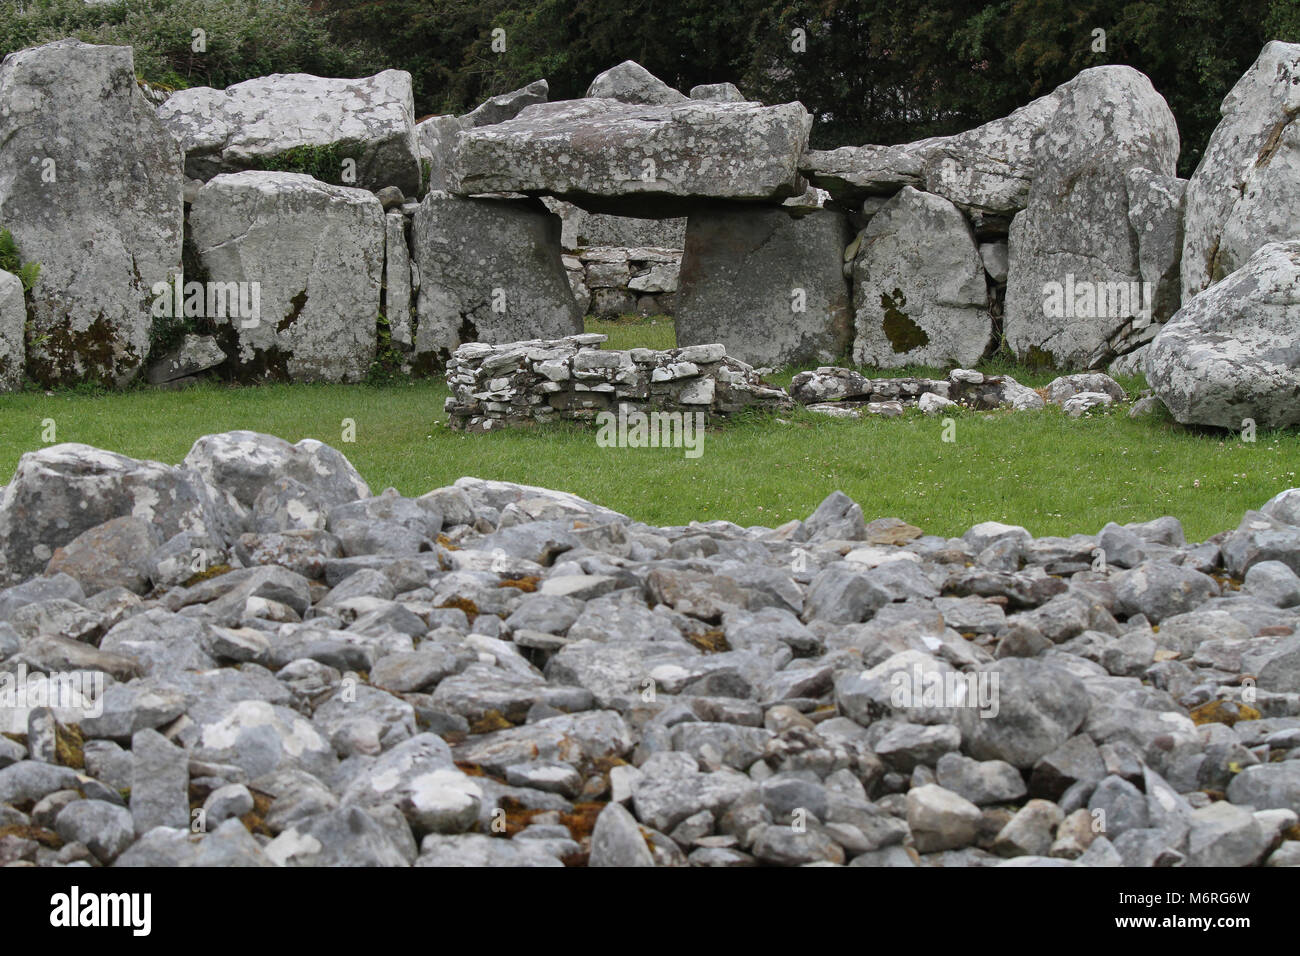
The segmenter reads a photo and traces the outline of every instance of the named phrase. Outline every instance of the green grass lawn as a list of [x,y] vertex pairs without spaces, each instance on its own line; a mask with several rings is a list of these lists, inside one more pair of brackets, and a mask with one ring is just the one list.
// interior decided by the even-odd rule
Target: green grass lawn
[[[568,490],[656,525],[718,518],[771,526],[810,513],[826,494],[839,488],[861,503],[868,517],[897,516],[936,534],[957,535],[977,521],[996,520],[1025,525],[1035,535],[1095,532],[1109,520],[1127,522],[1171,514],[1181,518],[1190,539],[1199,539],[1236,526],[1242,513],[1286,488],[1300,485],[1300,432],[1259,432],[1256,442],[1180,428],[1166,417],[1129,421],[1126,408],[1073,421],[1052,407],[1043,413],[955,412],[955,442],[942,441],[942,421],[913,412],[897,420],[834,420],[799,410],[779,421],[763,415],[743,418],[708,432],[700,459],[686,459],[680,449],[609,449],[596,446],[594,429],[565,424],[467,437],[447,428],[440,380],[384,387],[280,385],[247,388],[207,385],[176,392],[137,389],[118,394],[25,392],[0,399],[0,477],[9,475],[22,453],[41,447],[47,420],[53,420],[55,440],[82,442],[137,457],[177,463],[200,435],[234,429],[258,429],[293,441],[311,436],[341,449],[377,491],[389,486],[414,496],[468,474]],[[589,329],[612,332],[609,347],[672,346],[672,324],[590,323]],[[1045,383],[1053,374],[993,366],[1032,386]],[[355,443],[342,442],[344,419],[355,421]],[[773,379],[789,381],[789,370]]]

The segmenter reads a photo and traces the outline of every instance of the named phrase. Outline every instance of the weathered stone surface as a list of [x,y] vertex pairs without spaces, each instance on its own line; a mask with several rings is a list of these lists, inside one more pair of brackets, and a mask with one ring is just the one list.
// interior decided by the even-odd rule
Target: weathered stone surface
[[906,186],[878,211],[862,234],[853,267],[855,333],[853,360],[863,366],[890,367],[915,364],[936,366],[976,364],[989,347],[992,331],[984,269],[970,226],[958,210],[945,199]]
[[1262,427],[1284,427],[1300,423],[1300,320],[1300,240],[1263,245],[1239,270],[1191,299],[1160,331],[1147,353],[1146,368],[1149,384],[1179,422],[1239,429],[1248,417]]
[[370,497],[370,488],[341,452],[314,439],[302,439],[294,445],[278,437],[247,431],[232,431],[203,437],[195,441],[182,464],[198,474],[221,498],[243,530],[253,515],[258,496],[277,477],[291,478],[310,490],[318,501],[327,508]]
[[340,159],[353,159],[357,185],[370,190],[396,185],[408,195],[417,195],[420,183],[411,76],[404,71],[389,70],[361,79],[334,79],[301,74],[277,74],[245,81],[220,90],[201,86],[177,91],[159,108],[158,115],[184,149],[186,175],[207,181],[218,174],[256,168],[262,163],[297,148],[336,149]]
[[688,97],[669,86],[635,61],[627,60],[599,74],[590,85],[585,95],[590,98],[611,98],[625,103],[645,105],[670,105],[686,101]]
[[844,215],[824,209],[797,218],[779,209],[718,208],[698,211],[689,217],[676,309],[677,340],[682,346],[721,342],[730,354],[752,365],[780,366],[805,361],[829,361],[846,352],[850,332],[851,312],[849,292],[841,267],[843,249],[849,242],[849,228]]
[[1058,367],[1103,365],[1122,350],[1130,332],[1150,324],[1152,316],[1142,293],[1138,241],[1129,223],[1126,178],[1130,169],[1143,167],[1159,175],[1173,176],[1179,144],[1174,116],[1146,77],[1129,67],[1109,66],[1087,69],[1061,88],[1061,103],[1034,149],[1034,177],[1025,211],[1012,222],[1009,243],[1010,268],[1005,305],[1006,344],[1021,358],[1049,360]]
[[384,253],[384,214],[379,200],[365,190],[328,185],[299,173],[244,172],[218,176],[201,188],[188,217],[196,251],[212,283],[241,283],[239,291],[258,289],[254,315],[246,315],[242,302],[238,315],[208,316],[221,330],[233,363],[245,374],[303,381],[359,381],[367,374],[375,353]]
[[149,587],[147,560],[158,544],[153,526],[145,520],[132,516],[121,516],[83,532],[66,545],[55,551],[46,568],[46,574],[65,573],[79,582],[87,595],[93,595],[108,588],[119,587],[143,594]]
[[1165,323],[1177,310],[1181,300],[1180,268],[1183,242],[1183,223],[1187,181],[1173,176],[1160,175],[1140,166],[1129,170],[1126,176],[1129,224],[1137,238],[1139,271],[1143,282],[1152,290],[1152,318],[1155,323]]
[[129,47],[93,46],[69,39],[11,54],[0,67],[0,126],[6,131],[0,146],[0,223],[12,232],[23,261],[39,263],[42,271],[31,293],[32,344],[29,364],[31,376],[47,386],[88,380],[120,385],[131,380],[148,357],[154,285],[180,272],[183,216],[181,152],[137,87],[132,51]]
[[214,336],[186,334],[179,346],[151,361],[146,377],[150,384],[158,385],[195,375],[220,366],[226,361],[226,356]]
[[597,212],[636,216],[669,217],[685,214],[690,199],[758,200],[782,199],[800,192],[797,166],[811,127],[811,118],[800,103],[775,106],[690,100],[674,105],[634,105],[607,98],[591,98],[530,106],[510,121],[460,133],[455,160],[448,174],[448,190],[461,194],[516,192],[535,195],[550,194]]
[[417,305],[416,354],[441,362],[464,342],[506,343],[541,337],[558,337],[582,332],[582,319],[561,261],[559,220],[537,204],[501,200],[473,200],[431,191],[416,210],[412,230],[412,254],[421,276]]
[[25,337],[27,312],[22,282],[13,274],[0,270],[0,392],[17,390],[22,387],[25,371]]
[[57,547],[62,547],[83,532],[113,518],[130,515],[152,524],[160,536],[169,537],[183,531],[220,539],[224,522],[219,506],[213,502],[203,481],[190,469],[135,459],[76,443],[63,443],[24,454],[11,480],[0,497],[0,561],[9,579],[22,580],[44,569]]
[[1266,44],[1259,56],[1224,99],[1220,108],[1221,118],[1187,186],[1185,233],[1181,267],[1183,304],[1203,290],[1244,266],[1260,247],[1271,242],[1297,238],[1297,200],[1300,195],[1300,126],[1294,121],[1300,110],[1300,44],[1275,41]]
[[422,163],[427,164],[426,189],[446,190],[446,169],[454,153],[456,136],[463,130],[499,123],[513,118],[526,107],[547,101],[549,87],[546,80],[539,80],[512,92],[492,97],[469,113],[460,116],[448,115],[430,117],[416,125],[415,131]]

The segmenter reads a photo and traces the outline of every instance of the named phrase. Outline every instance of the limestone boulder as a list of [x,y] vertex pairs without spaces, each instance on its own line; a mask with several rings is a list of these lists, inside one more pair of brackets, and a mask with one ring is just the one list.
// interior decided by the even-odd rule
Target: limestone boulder
[[1268,242],[1289,240],[1300,236],[1300,123],[1300,43],[1269,42],[1252,65],[1223,100],[1220,110],[1222,116],[1187,187],[1184,243],[1181,268],[1183,302],[1243,266],[1257,249]]
[[15,391],[22,387],[25,369],[25,330],[27,313],[22,282],[13,274],[0,270],[0,391]]
[[132,50],[128,47],[89,45],[76,40],[65,40],[9,54],[0,65],[0,221],[12,233],[23,261],[40,263],[40,276],[30,294],[31,348],[30,375],[46,386],[91,380],[122,386],[134,378],[149,353],[153,288],[181,271],[182,225],[182,153],[137,87]]
[[1173,176],[1160,175],[1139,167],[1129,170],[1126,179],[1129,224],[1137,239],[1139,269],[1142,282],[1152,290],[1153,324],[1163,323],[1177,311],[1181,299],[1180,266],[1182,253],[1184,205],[1187,181]]
[[446,189],[446,169],[455,146],[456,136],[463,130],[499,123],[515,117],[525,107],[547,101],[549,88],[546,80],[539,80],[520,89],[491,98],[469,113],[460,116],[452,115],[432,116],[418,123],[415,128],[420,156],[427,172],[426,188],[440,190]]
[[223,284],[251,302],[256,290],[256,315],[210,315],[239,374],[297,381],[356,382],[366,377],[375,354],[385,242],[384,214],[380,201],[367,190],[328,185],[304,174],[251,171],[217,176],[200,190],[189,215],[195,251],[212,284]]
[[1192,298],[1161,330],[1146,355],[1146,372],[1149,384],[1179,422],[1239,429],[1248,417],[1262,427],[1288,427],[1300,422],[1300,240],[1265,244],[1236,272]]
[[1143,288],[1137,238],[1129,224],[1127,174],[1140,166],[1162,176],[1173,176],[1179,148],[1177,128],[1170,108],[1144,75],[1124,65],[1086,69],[1060,89],[1061,102],[1033,150],[1034,174],[1026,208],[1013,220],[1009,240],[1010,265],[1005,303],[1005,333],[1008,346],[1023,360],[1046,362],[1059,367],[1102,367],[1123,349],[1134,333],[1153,322],[1149,291]]
[[[373,76],[355,79],[322,78],[306,74],[275,74],[235,84],[223,90],[199,87],[176,91],[158,110],[158,115],[184,149],[186,174],[205,181],[219,174],[258,168],[292,150],[332,150],[340,161],[351,159],[355,165],[355,185],[371,190],[395,185],[408,195],[416,195],[420,188],[420,166],[414,119],[413,90],[409,72],[388,69]],[[339,182],[348,182],[341,165]]]
[[688,97],[669,86],[635,61],[627,60],[598,75],[589,86],[585,96],[592,98],[609,98],[632,104],[649,105],[670,105],[686,101]]
[[827,362],[845,353],[849,343],[851,308],[849,290],[842,269],[843,251],[850,237],[847,219],[840,213],[825,209],[797,217],[779,208],[713,207],[689,217],[676,308],[677,341],[682,346],[722,343],[728,355],[755,366],[776,366],[805,361]]
[[22,455],[12,479],[0,495],[0,569],[8,581],[23,580],[43,571],[56,551],[86,531],[117,517],[132,516],[151,525],[162,541],[184,531],[202,539],[219,540],[229,518],[197,472],[183,466],[176,467],[152,461],[140,461],[78,443],[62,443]]
[[412,254],[421,278],[417,304],[416,356],[443,358],[463,342],[478,341],[497,344],[536,338],[556,338],[582,332],[582,319],[561,258],[560,222],[539,203],[506,200],[468,199],[432,190],[421,203],[412,223]]
[[855,331],[853,354],[855,364],[877,367],[894,367],[911,364],[968,366],[977,363],[989,347],[992,331],[984,266],[971,227],[959,211],[949,200],[906,186],[875,215],[862,235],[853,267]]
[[510,121],[461,132],[447,180],[449,191],[459,194],[516,193],[557,196],[596,212],[655,218],[679,216],[704,199],[749,200],[783,199],[803,191],[797,168],[811,129],[811,116],[799,102],[766,107],[758,103],[691,100],[669,105],[640,105],[604,97],[531,105]]

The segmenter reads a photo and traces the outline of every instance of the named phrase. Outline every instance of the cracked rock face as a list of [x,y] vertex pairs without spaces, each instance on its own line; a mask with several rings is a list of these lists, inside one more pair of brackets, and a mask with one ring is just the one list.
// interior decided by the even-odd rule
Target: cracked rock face
[[372,190],[395,185],[408,195],[415,195],[421,186],[411,78],[405,71],[388,70],[364,79],[334,79],[301,74],[280,74],[243,81],[224,90],[200,87],[176,91],[158,110],[158,116],[184,149],[186,176],[207,180],[217,175],[254,168],[258,163],[299,147],[335,148],[356,162],[356,185]]
[[[1113,338],[1127,326],[1151,324],[1144,311],[1138,242],[1129,224],[1128,171],[1141,166],[1159,175],[1173,176],[1179,145],[1177,127],[1167,104],[1144,75],[1128,67],[1099,67],[1085,70],[1061,88],[1061,103],[1034,149],[1034,176],[1026,209],[1013,220],[1009,241],[1010,268],[1005,303],[1006,344],[1021,358],[1045,360],[1058,367],[1101,367],[1117,354]],[[1061,286],[1064,301],[1058,303],[1048,292]],[[1073,291],[1104,293],[1089,300]]]
[[[342,456],[328,447],[234,432],[200,438],[182,470],[69,444],[26,456],[0,504],[8,546],[24,552],[15,525],[58,541],[76,507],[41,516],[27,492],[38,479],[45,507],[85,499],[87,528],[48,564],[8,562],[15,584],[0,591],[0,694],[21,677],[45,689],[45,701],[8,708],[0,748],[0,821],[52,830],[63,843],[0,837],[3,859],[32,864],[330,866],[790,865],[1017,866],[1295,865],[1300,794],[1300,528],[1291,488],[1209,544],[1188,543],[1173,517],[1062,538],[1036,538],[1021,527],[987,521],[952,539],[873,514],[837,491],[804,520],[748,529],[723,520],[656,528],[564,492],[468,477],[414,500],[390,491],[373,498]],[[179,585],[117,576],[189,518],[175,490],[182,477],[241,515],[270,493],[282,506],[297,497],[331,530],[245,531],[228,567]],[[877,385],[826,369],[800,380],[800,395],[867,395]],[[101,674],[100,702],[50,696],[71,669]],[[1048,387],[1053,401],[1116,390],[1103,376],[1071,376]],[[970,401],[1007,386],[961,370],[943,385]],[[84,542],[99,542],[101,554],[87,564]]]
[[41,264],[40,276],[31,294],[32,339],[29,370],[45,386],[93,381],[122,386],[134,379],[149,352],[153,287],[180,272],[183,217],[181,151],[136,86],[133,54],[129,47],[97,46],[66,40],[13,53],[0,67],[0,126],[5,132],[0,145],[0,223],[12,232],[23,261]]
[[305,174],[254,171],[219,175],[200,189],[189,216],[196,253],[208,275],[210,286],[226,290],[226,301],[239,306],[208,317],[221,332],[239,374],[296,381],[355,382],[366,376],[375,355],[385,244],[385,219],[380,200],[366,190],[324,184]]
[[446,357],[465,341],[501,344],[538,337],[553,338],[582,333],[582,319],[561,258],[560,221],[539,203],[504,200],[468,199],[434,191],[426,195],[414,217],[412,229],[412,255],[421,277],[417,303],[416,354]]
[[1221,107],[1222,118],[1187,186],[1185,234],[1181,264],[1183,302],[1242,267],[1264,243],[1295,239],[1300,218],[1300,126],[1300,45],[1274,41],[1265,46],[1259,57],[1228,94]]

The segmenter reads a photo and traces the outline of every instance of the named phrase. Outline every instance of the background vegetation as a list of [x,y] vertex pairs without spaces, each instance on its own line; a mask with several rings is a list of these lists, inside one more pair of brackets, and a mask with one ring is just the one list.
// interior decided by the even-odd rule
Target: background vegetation
[[[581,96],[595,74],[630,57],[683,90],[700,83],[733,81],[751,96],[771,102],[799,99],[814,113],[816,147],[901,142],[965,129],[1009,112],[1091,66],[1124,62],[1144,72],[1171,104],[1184,142],[1180,173],[1191,173],[1217,120],[1221,100],[1269,39],[1300,41],[1300,4],[1295,0],[987,0],[493,0],[130,0],[88,5],[82,0],[0,0],[0,54],[65,36],[134,46],[141,78],[170,87],[228,84],[278,71],[360,76],[390,67],[410,70],[415,80],[417,113],[461,112],[494,94],[546,77],[555,99]],[[206,32],[207,53],[192,51],[192,30]],[[806,49],[792,50],[794,30],[804,30]],[[493,48],[493,29],[504,30],[504,50]],[[1105,31],[1105,51],[1094,50],[1097,29]]]

